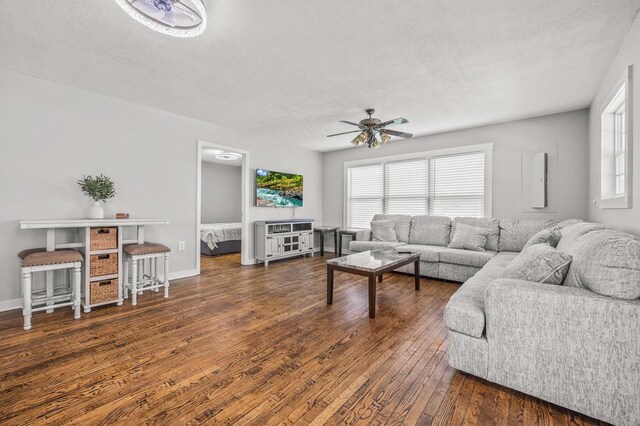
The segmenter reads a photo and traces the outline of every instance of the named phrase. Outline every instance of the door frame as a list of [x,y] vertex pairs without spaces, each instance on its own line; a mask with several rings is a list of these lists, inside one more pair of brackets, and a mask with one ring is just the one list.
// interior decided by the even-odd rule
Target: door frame
[[201,258],[200,235],[202,196],[202,150],[208,148],[234,152],[238,153],[242,155],[241,177],[241,218],[242,228],[241,251],[241,265],[248,265],[253,264],[249,256],[249,226],[250,222],[249,211],[249,207],[251,204],[251,180],[249,164],[250,151],[234,147],[198,140],[197,143],[197,169],[196,224],[195,228],[196,242],[196,269],[198,276],[201,271]]

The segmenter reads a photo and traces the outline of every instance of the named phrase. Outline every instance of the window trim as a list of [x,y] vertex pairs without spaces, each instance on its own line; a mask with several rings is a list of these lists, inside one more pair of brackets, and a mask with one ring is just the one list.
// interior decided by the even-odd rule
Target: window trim
[[492,217],[492,171],[493,143],[486,143],[482,144],[464,146],[403,154],[372,158],[360,160],[346,161],[343,165],[343,210],[342,227],[345,228],[348,222],[348,168],[374,164],[383,164],[391,162],[410,160],[424,158],[428,160],[435,157],[476,152],[484,152],[485,159],[484,194],[484,217]]
[[[632,157],[633,137],[633,66],[629,65],[621,77],[616,83],[603,103],[600,113],[600,192],[599,196],[600,202],[599,207],[603,209],[624,209],[631,208],[631,204],[633,173],[633,161]],[[616,115],[611,112],[614,108],[619,109],[620,105],[614,104],[624,87],[625,123],[625,145],[624,149],[625,161],[625,176],[624,183],[625,191],[620,194],[615,194],[616,181],[615,158],[615,135],[610,131],[605,131],[605,127],[610,127]],[[605,187],[613,187],[613,193],[609,191],[605,192]],[[609,160],[613,164],[608,164]]]

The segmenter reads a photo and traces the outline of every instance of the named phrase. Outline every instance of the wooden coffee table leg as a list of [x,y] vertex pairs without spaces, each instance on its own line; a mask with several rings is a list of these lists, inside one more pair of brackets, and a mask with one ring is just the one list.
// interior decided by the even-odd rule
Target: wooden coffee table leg
[[369,297],[369,318],[375,318],[376,302],[376,278],[373,274],[369,276],[369,287],[368,291]]
[[338,231],[336,230],[334,230],[334,254],[338,254]]
[[331,265],[327,265],[327,304],[330,305],[333,303],[334,271]]
[[415,262],[415,267],[414,265],[415,271],[414,269],[415,286],[415,290],[420,290],[420,262],[419,260]]
[[383,274],[380,274],[378,277],[378,282],[381,283],[383,282]]

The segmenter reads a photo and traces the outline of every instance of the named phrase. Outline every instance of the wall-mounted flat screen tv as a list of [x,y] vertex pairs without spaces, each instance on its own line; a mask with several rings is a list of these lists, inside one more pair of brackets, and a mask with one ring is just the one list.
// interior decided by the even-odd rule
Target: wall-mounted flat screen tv
[[256,205],[259,207],[299,207],[303,206],[303,175],[285,173],[260,169],[256,169]]

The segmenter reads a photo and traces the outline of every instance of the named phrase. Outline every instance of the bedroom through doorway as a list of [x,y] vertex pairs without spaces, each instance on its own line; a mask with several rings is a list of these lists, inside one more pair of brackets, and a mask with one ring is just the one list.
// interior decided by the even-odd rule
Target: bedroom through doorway
[[243,221],[245,204],[242,198],[247,194],[244,189],[245,181],[244,173],[247,153],[236,149],[203,142],[199,142],[198,169],[198,244],[198,270],[202,272],[216,269],[217,265],[243,264],[243,255],[244,245],[242,236],[246,235]]

